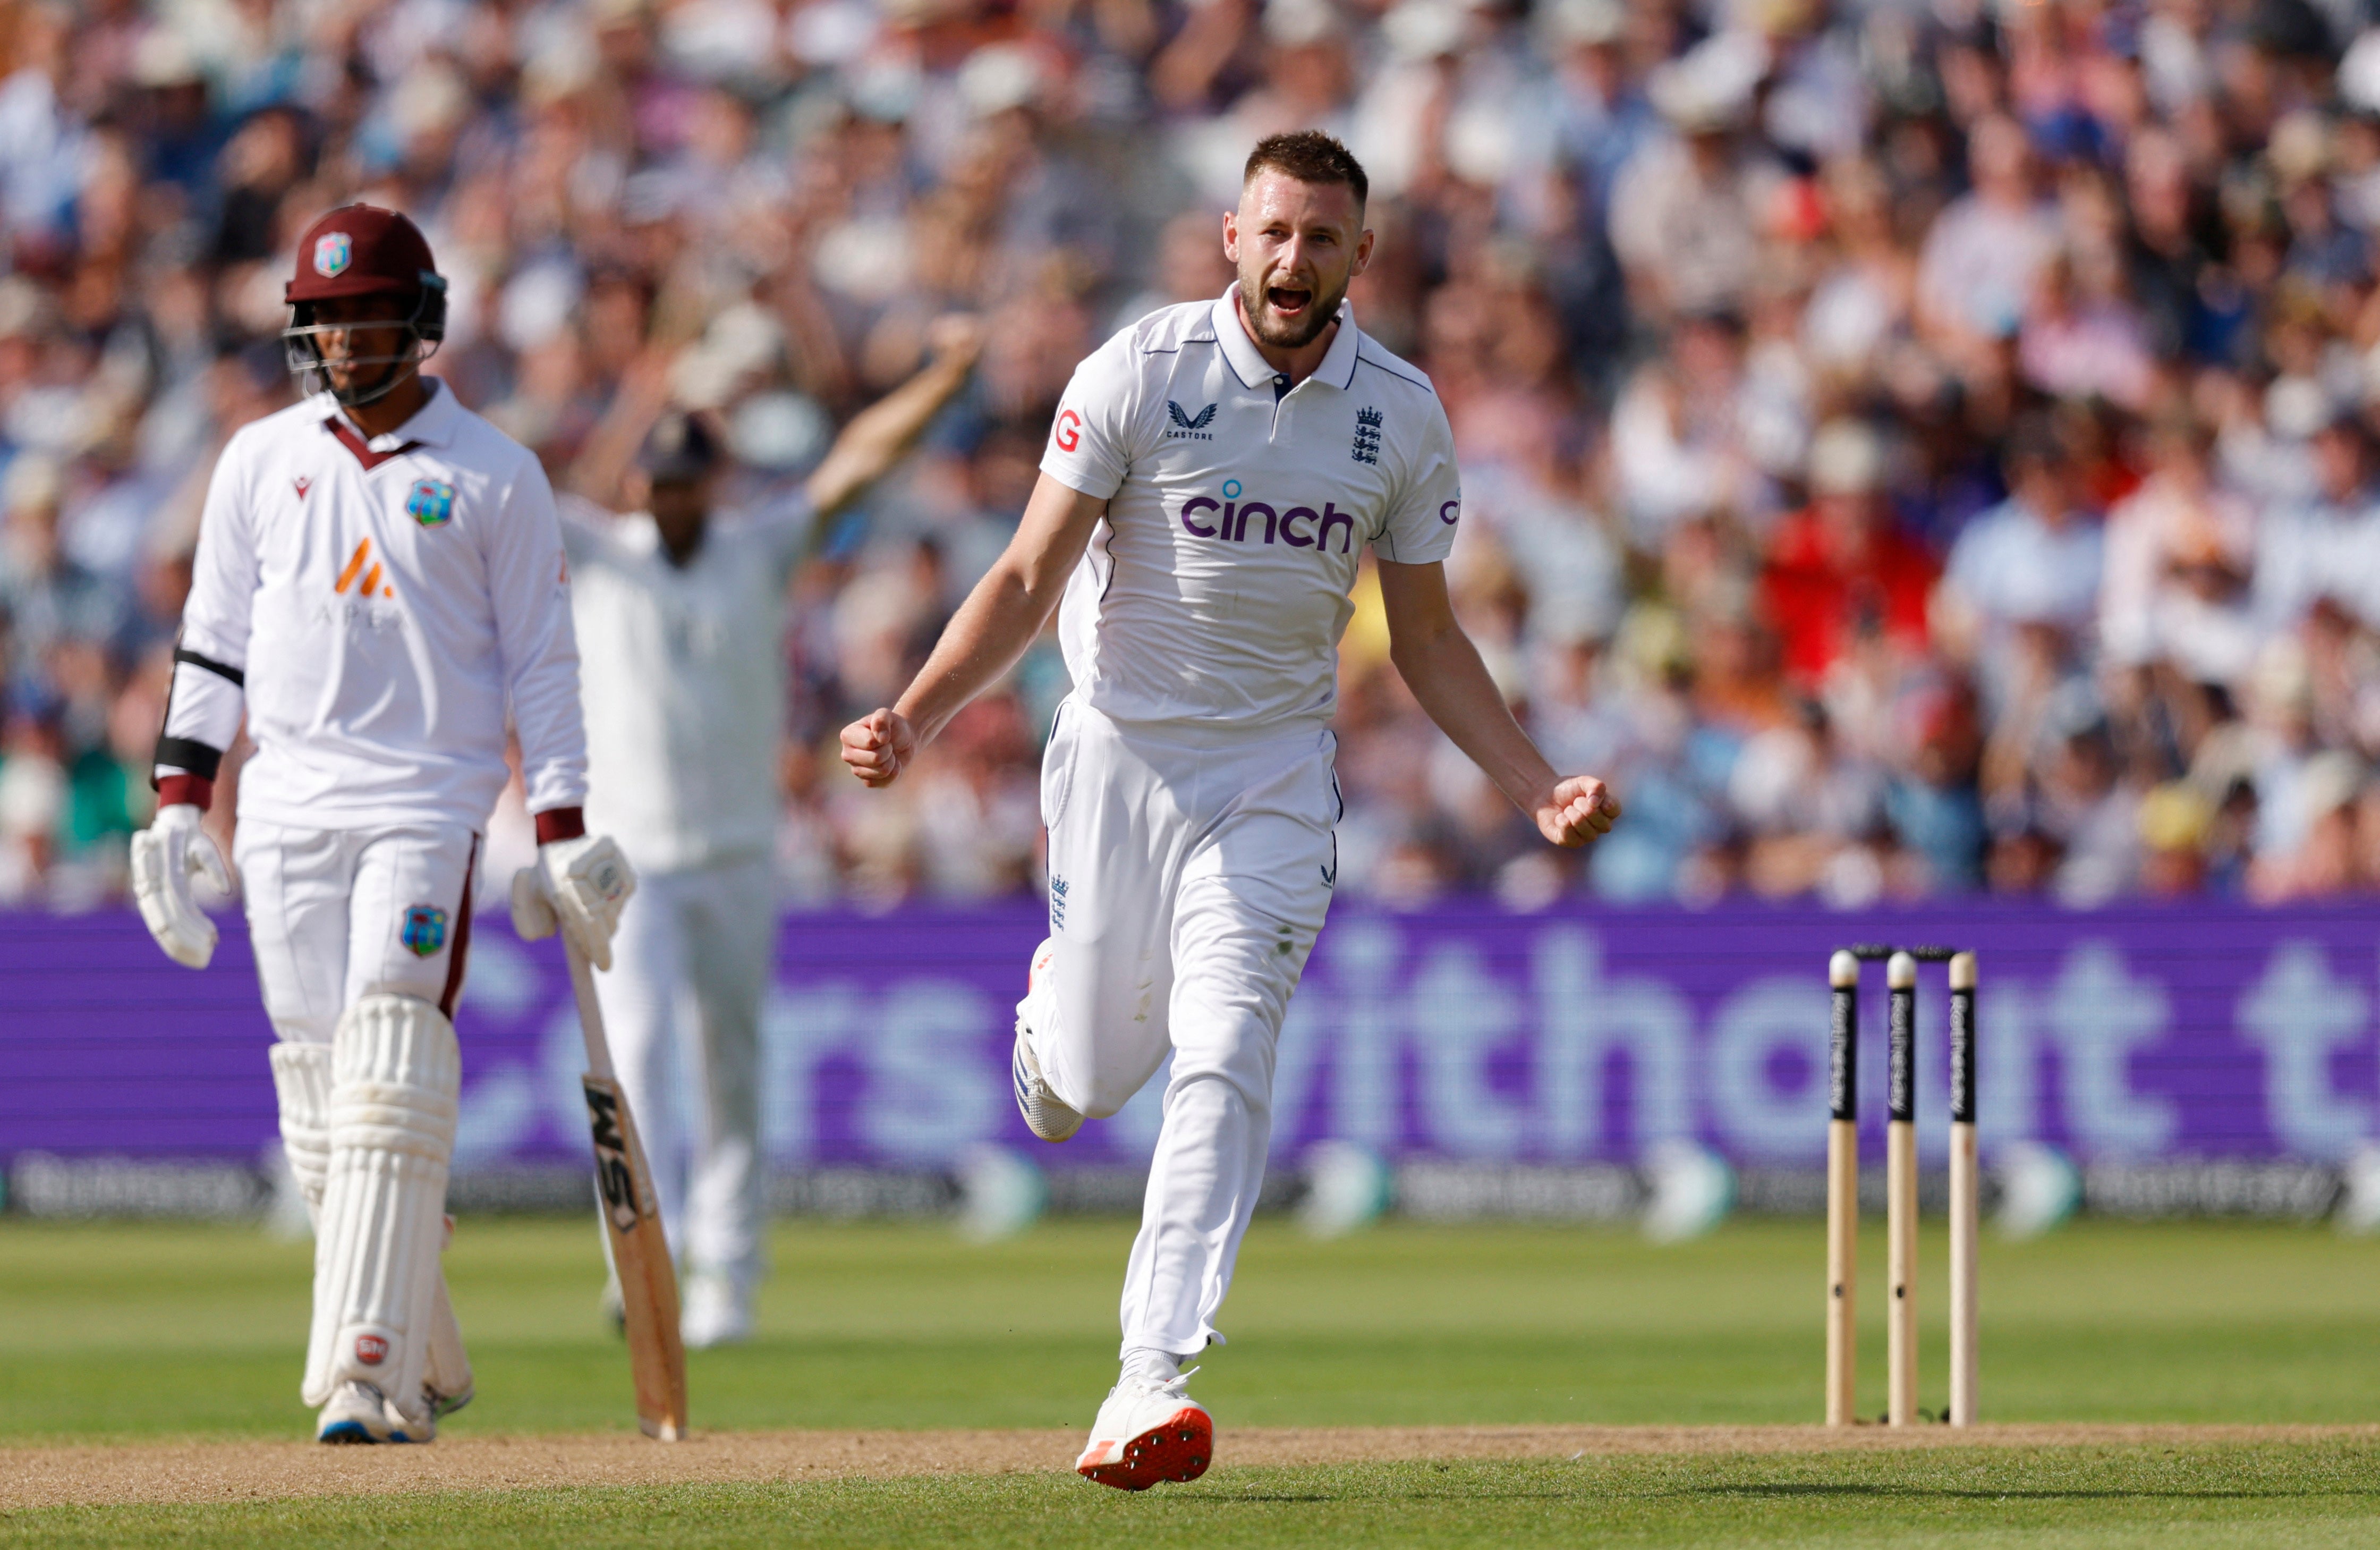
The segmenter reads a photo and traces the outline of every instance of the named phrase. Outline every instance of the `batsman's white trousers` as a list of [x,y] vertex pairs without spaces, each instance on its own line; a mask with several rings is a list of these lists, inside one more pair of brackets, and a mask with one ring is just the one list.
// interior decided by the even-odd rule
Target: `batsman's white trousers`
[[751,857],[686,870],[640,873],[613,944],[613,968],[595,979],[613,1057],[650,1162],[671,1249],[690,1272],[725,1275],[748,1289],[762,1273],[763,1166],[759,1131],[759,1022],[778,920],[773,879],[766,859]]
[[1115,1114],[1173,1052],[1139,1233],[1132,1249],[1121,1306],[1122,1344],[1187,1355],[1220,1337],[1214,1325],[1267,1165],[1277,1035],[1332,897],[1339,799],[1331,766],[1336,741],[1326,729],[1198,746],[1118,724],[1071,699],[1061,709],[1044,761],[1041,804],[1048,827],[1057,1026],[1031,1031],[1036,1056],[1055,1095],[1091,1118]]
[[235,848],[264,1007],[281,1039],[328,1044],[345,1011],[370,994],[395,994],[431,1002],[451,1019],[461,989],[469,933],[471,880],[480,837],[467,827],[446,824],[361,831],[297,829],[243,816],[236,827]]

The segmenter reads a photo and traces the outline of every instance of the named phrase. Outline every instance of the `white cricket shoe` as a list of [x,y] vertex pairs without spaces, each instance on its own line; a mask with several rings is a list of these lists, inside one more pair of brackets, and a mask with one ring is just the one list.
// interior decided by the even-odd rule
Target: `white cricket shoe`
[[1084,1116],[1056,1097],[1047,1083],[1030,1042],[1029,1026],[1036,1019],[1046,1023],[1055,1015],[1053,974],[1054,942],[1046,937],[1034,953],[1028,973],[1027,996],[1018,1004],[1013,1065],[1013,1079],[1017,1105],[1028,1129],[1038,1138],[1053,1143],[1067,1141],[1081,1128]]
[[1142,1491],[1162,1481],[1190,1482],[1204,1473],[1211,1460],[1213,1430],[1210,1414],[1184,1392],[1190,1372],[1159,1384],[1128,1376],[1118,1384],[1099,1409],[1087,1446],[1075,1464],[1076,1471],[1093,1482],[1129,1491]]
[[340,1385],[318,1415],[317,1441],[327,1444],[429,1443],[435,1438],[435,1419],[416,1419],[406,1415],[373,1385],[351,1379]]
[[682,1342],[687,1349],[704,1349],[746,1341],[751,1336],[753,1323],[749,1295],[732,1276],[698,1272],[688,1277],[681,1320]]

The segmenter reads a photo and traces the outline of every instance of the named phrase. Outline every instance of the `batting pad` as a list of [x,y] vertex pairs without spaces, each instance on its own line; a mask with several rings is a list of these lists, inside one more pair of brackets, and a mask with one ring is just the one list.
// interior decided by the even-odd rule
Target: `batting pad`
[[429,1003],[407,996],[377,995],[365,997],[345,1015],[334,1036],[327,1179],[316,1243],[314,1305],[303,1398],[317,1407],[345,1380],[369,1382],[407,1415],[419,1417],[444,1232],[443,1201],[456,1120],[460,1080],[458,1045],[452,1024]]
[[278,1102],[280,1131],[285,1158],[318,1231],[330,1153],[329,1119],[333,1056],[331,1044],[284,1041],[273,1045],[270,1056]]

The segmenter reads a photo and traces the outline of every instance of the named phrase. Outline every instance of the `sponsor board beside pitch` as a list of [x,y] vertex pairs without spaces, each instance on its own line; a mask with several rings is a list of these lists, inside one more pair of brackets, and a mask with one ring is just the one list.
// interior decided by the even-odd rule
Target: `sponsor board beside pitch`
[[[1496,1162],[1632,1162],[1653,1141],[1692,1135],[1746,1167],[1811,1166],[1823,1153],[1827,950],[1859,938],[1952,939],[1978,946],[1984,987],[1978,1080],[1983,1148],[2036,1139],[2107,1166],[2185,1158],[2340,1160],[2380,1131],[2380,908],[2261,911],[2219,907],[2070,912],[2003,905],[1852,916],[1738,906],[1702,911],[1559,910],[1516,917],[1485,905],[1449,905],[1403,915],[1342,906],[1321,938],[1283,1035],[1276,1084],[1275,1156],[1287,1160],[1326,1138],[1357,1141],[1394,1156]],[[789,916],[765,1021],[761,1071],[764,1141],[774,1165],[941,1167],[987,1140],[1026,1146],[1047,1166],[1143,1159],[1155,1135],[1161,1077],[1127,1109],[1058,1149],[1029,1141],[1007,1096],[1013,1003],[1042,913],[1029,905]],[[214,968],[197,976],[165,963],[132,915],[10,916],[0,937],[1,1154],[254,1157],[274,1131],[265,1026],[242,931],[228,918]],[[456,1166],[584,1160],[582,1050],[558,951],[515,941],[495,914],[480,921],[459,1023],[467,1070]],[[1942,1018],[1927,1011],[1919,1062],[1920,1132],[1938,1148],[1947,1097]],[[1882,1070],[1881,989],[1862,1022]],[[1863,1121],[1881,1135],[1883,1084],[1869,1082]]]

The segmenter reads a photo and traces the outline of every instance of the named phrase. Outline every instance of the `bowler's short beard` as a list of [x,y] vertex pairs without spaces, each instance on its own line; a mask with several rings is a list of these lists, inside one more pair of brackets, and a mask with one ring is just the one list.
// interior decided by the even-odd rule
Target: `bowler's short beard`
[[1276,348],[1297,349],[1314,342],[1334,321],[1349,285],[1342,281],[1335,292],[1317,290],[1309,304],[1307,317],[1284,328],[1266,310],[1262,279],[1242,272],[1239,280],[1243,313],[1257,342]]

